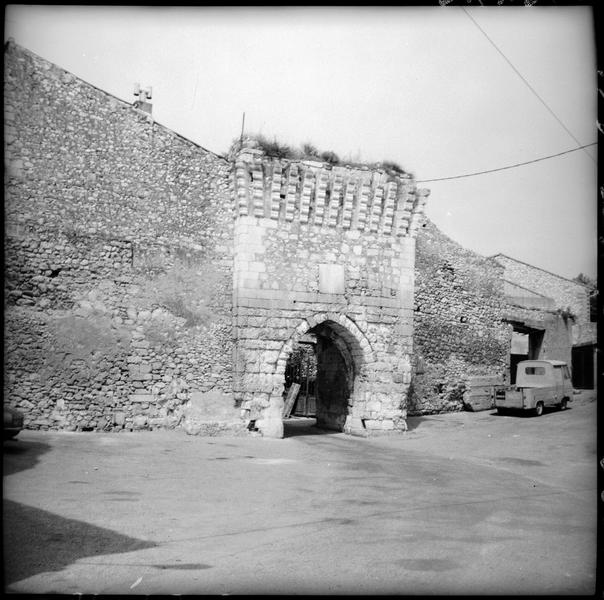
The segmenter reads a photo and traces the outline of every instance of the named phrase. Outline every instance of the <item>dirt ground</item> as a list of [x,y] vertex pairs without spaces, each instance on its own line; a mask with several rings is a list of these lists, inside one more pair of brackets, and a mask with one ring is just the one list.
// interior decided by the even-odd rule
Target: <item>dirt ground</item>
[[567,411],[547,411],[542,417],[500,416],[493,410],[410,418],[407,434],[367,439],[316,430],[306,419],[289,419],[284,440],[249,437],[201,438],[174,431],[109,434],[23,431],[14,442],[4,442],[4,535],[5,591],[16,593],[191,594],[319,593],[324,594],[592,594],[595,586],[597,475],[595,394],[581,394]]

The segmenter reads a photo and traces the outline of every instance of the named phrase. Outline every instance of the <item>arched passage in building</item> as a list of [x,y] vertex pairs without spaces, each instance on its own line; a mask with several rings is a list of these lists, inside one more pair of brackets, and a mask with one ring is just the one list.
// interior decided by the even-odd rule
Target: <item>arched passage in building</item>
[[519,322],[511,322],[513,329],[510,352],[510,371],[509,376],[511,385],[515,383],[517,364],[524,360],[540,359],[543,344],[544,334],[544,330],[531,327]]
[[318,318],[307,319],[285,345],[280,360],[283,367],[285,409],[284,416],[299,415],[316,418],[317,428],[344,432],[350,422],[353,404],[362,397],[367,364],[372,361],[371,348],[365,337],[351,320],[340,315],[319,315],[326,318],[317,323]]

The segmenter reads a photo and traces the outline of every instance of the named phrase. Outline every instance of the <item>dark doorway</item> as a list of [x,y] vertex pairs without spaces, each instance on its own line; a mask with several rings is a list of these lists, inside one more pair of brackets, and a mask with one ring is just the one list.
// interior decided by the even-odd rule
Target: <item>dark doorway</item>
[[[316,387],[318,400],[317,407],[317,426],[343,431],[348,411],[348,401],[351,395],[353,382],[350,356],[342,340],[337,338],[330,329],[325,329],[317,334],[317,376]],[[344,356],[348,356],[348,362]]]
[[510,382],[512,385],[515,384],[517,368],[518,363],[525,360],[528,360],[528,354],[524,355],[515,354],[511,354],[510,359]]
[[590,345],[580,346],[572,348],[572,380],[574,388],[583,389],[594,389],[594,345]]
[[[298,341],[287,362],[285,370],[285,391],[286,411],[284,416],[294,418],[304,417],[316,419],[316,427],[330,430],[343,431],[351,408],[351,402],[355,373],[355,365],[349,344],[354,342],[345,340],[342,325],[326,321],[311,329]],[[292,391],[297,396],[291,405]],[[290,404],[292,409],[287,412]]]
[[297,383],[300,387],[295,402],[291,411],[292,415],[304,417],[316,417],[316,402],[315,387],[317,372],[316,341],[316,337],[307,334],[304,341],[299,342],[297,346],[293,351],[288,360],[285,371],[285,389],[287,394],[293,383]]

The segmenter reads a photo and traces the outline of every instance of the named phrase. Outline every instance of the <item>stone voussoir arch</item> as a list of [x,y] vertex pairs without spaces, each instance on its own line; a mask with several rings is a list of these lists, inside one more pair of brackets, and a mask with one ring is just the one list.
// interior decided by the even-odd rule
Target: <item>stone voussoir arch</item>
[[329,324],[333,323],[332,329],[339,335],[351,346],[350,350],[356,363],[366,365],[375,362],[375,353],[367,337],[349,317],[340,313],[324,312],[315,314],[302,320],[296,327],[290,337],[283,345],[277,358],[275,375],[284,375],[287,361],[297,343],[308,331],[320,324],[325,322]]

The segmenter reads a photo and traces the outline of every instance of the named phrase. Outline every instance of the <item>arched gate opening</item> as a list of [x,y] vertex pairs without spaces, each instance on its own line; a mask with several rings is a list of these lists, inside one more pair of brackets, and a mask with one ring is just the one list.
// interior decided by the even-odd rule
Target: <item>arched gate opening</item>
[[337,321],[331,317],[313,325],[313,319],[308,319],[308,327],[305,332],[298,330],[287,347],[289,351],[286,359],[284,371],[284,418],[303,417],[316,419],[316,426],[322,430],[345,431],[351,420],[354,401],[360,397],[364,375],[364,367],[367,361],[366,355],[370,350],[368,342],[352,321],[340,316]]

